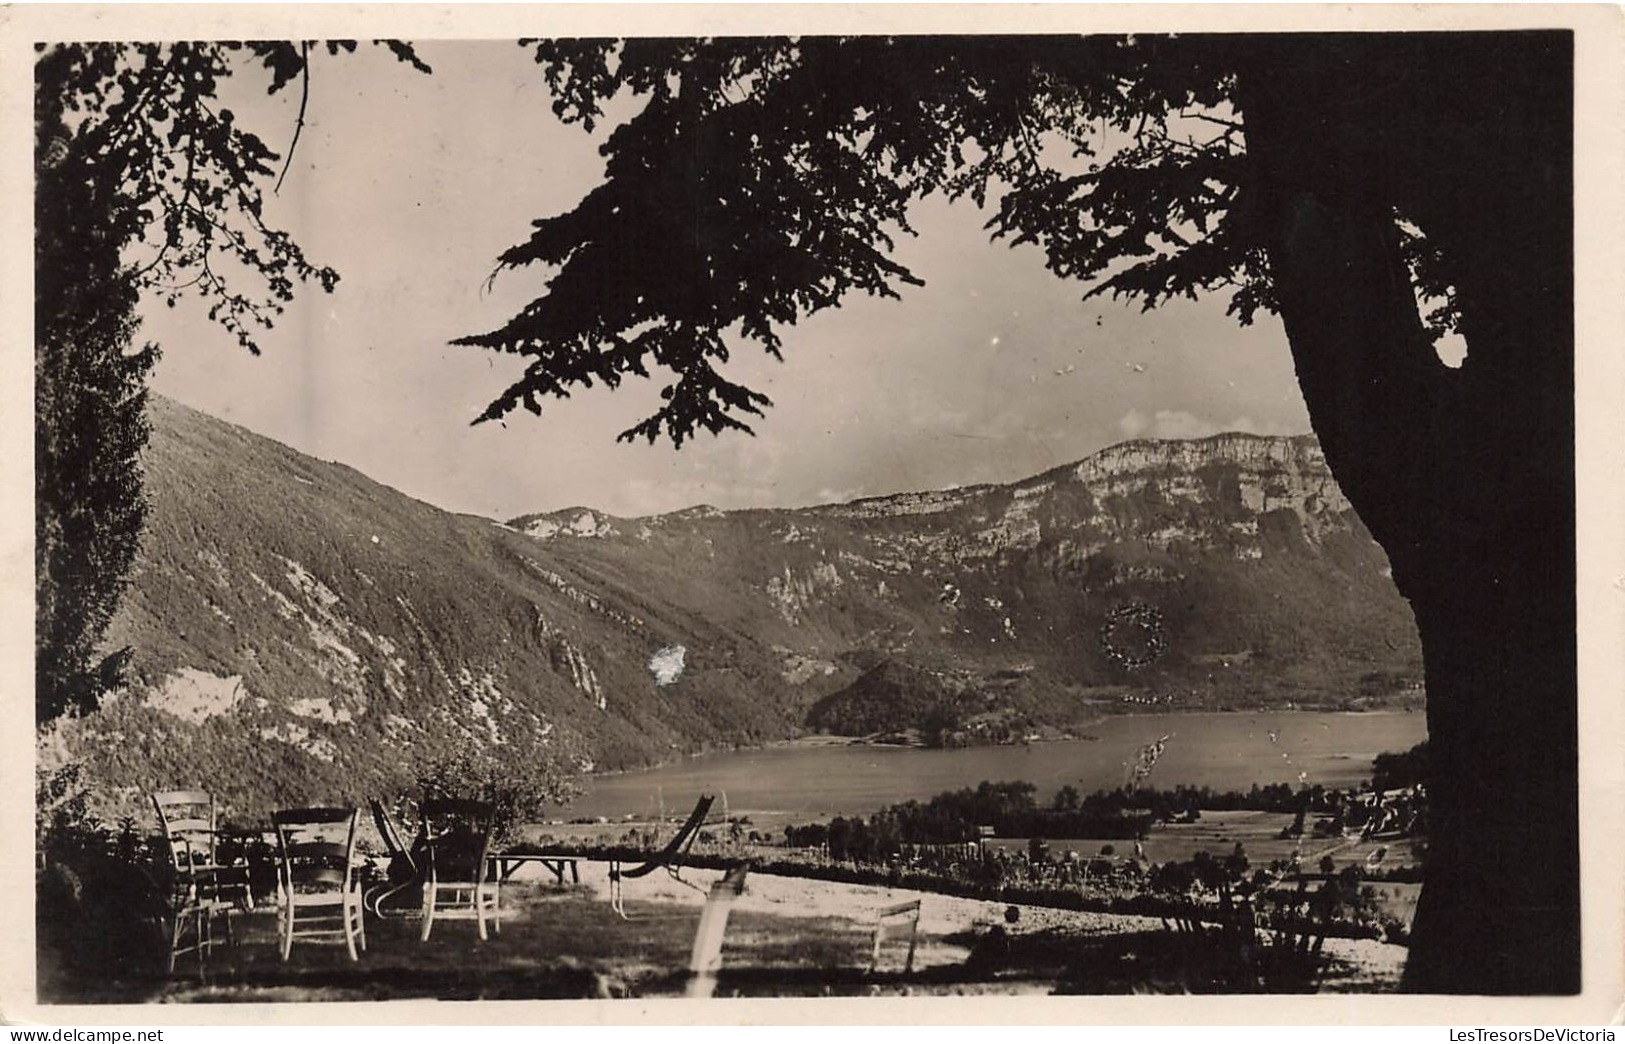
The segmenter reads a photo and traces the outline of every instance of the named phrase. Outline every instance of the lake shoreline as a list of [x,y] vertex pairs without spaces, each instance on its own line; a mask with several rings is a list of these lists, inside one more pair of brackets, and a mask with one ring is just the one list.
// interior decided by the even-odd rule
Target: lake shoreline
[[827,747],[919,750],[950,749],[962,750],[1019,748],[1043,744],[1090,741],[1091,737],[1078,731],[1121,719],[1188,716],[1232,716],[1270,714],[1295,714],[1309,716],[1331,715],[1364,718],[1386,716],[1420,716],[1425,720],[1425,708],[1411,709],[1380,708],[1360,710],[1330,710],[1310,708],[1269,708],[1245,710],[1194,709],[1140,710],[1106,713],[1087,721],[1074,723],[1069,729],[1056,729],[1061,735],[1004,743],[973,744],[961,747],[934,748],[922,743],[899,743],[879,741],[867,736],[861,737],[816,733],[786,739],[770,740],[760,744],[709,747],[673,758],[636,767],[583,773],[582,780],[607,779],[653,771],[703,758],[754,751]]
[[1087,738],[1053,738],[1012,745],[946,748],[874,744],[825,734],[694,755],[653,768],[583,777],[584,792],[561,813],[568,818],[604,816],[610,818],[690,806],[700,793],[727,794],[732,809],[799,815],[867,814],[897,802],[929,799],[938,793],[976,786],[980,781],[1021,780],[1032,783],[1042,795],[1068,785],[1084,793],[1120,787],[1144,748],[1167,739],[1146,785],[1165,788],[1182,785],[1226,791],[1279,783],[1348,787],[1368,778],[1376,754],[1407,750],[1426,736],[1426,716],[1402,711],[1280,711],[1258,712],[1213,711],[1109,715],[1092,724]]

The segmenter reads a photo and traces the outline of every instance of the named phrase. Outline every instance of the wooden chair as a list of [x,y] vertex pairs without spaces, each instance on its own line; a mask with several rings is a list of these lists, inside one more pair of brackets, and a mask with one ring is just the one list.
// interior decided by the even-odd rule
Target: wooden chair
[[428,941],[436,917],[477,920],[479,939],[488,939],[487,922],[491,922],[492,930],[500,932],[500,883],[488,870],[494,806],[487,802],[446,799],[425,799],[422,810],[424,872],[421,940]]
[[398,917],[417,915],[421,909],[421,897],[415,893],[422,888],[426,867],[414,853],[414,846],[409,847],[394,817],[380,800],[371,799],[369,806],[375,826],[385,847],[389,860],[386,880],[366,891],[363,905],[377,917]]
[[609,874],[611,908],[624,919],[628,918],[624,906],[623,880],[643,877],[658,868],[665,868],[675,878],[681,880],[677,873],[682,860],[692,845],[714,801],[714,795],[702,795],[687,819],[674,836],[663,849],[645,862],[630,869],[623,869],[619,859],[612,859]]
[[358,960],[358,949],[366,949],[365,930],[360,883],[355,874],[354,853],[358,810],[353,807],[312,807],[277,811],[272,815],[279,843],[281,908],[280,926],[281,958],[288,960],[294,939],[345,943],[351,960]]
[[217,827],[215,805],[207,791],[161,791],[151,795],[169,857],[170,886],[169,891],[170,944],[167,969],[173,972],[178,957],[187,953],[197,953],[200,964],[218,940],[214,933],[215,920],[224,918],[226,941],[233,941],[231,917],[236,910],[253,908],[247,865],[222,865],[216,858]]
[[691,978],[687,993],[688,997],[707,998],[715,992],[717,972],[721,965],[721,948],[733,902],[743,893],[749,865],[739,865],[729,869],[722,878],[710,887],[693,943],[689,967]]
[[918,926],[921,910],[921,899],[916,899],[886,907],[880,911],[873,933],[870,969],[872,974],[878,967],[882,944],[889,938],[906,938],[909,943],[903,969],[904,974],[911,973],[917,944]]

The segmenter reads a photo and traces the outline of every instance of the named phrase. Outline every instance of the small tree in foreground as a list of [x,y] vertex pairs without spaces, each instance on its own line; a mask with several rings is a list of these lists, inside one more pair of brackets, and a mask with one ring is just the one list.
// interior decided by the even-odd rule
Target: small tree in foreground
[[492,747],[465,739],[450,752],[434,759],[419,770],[417,796],[484,801],[494,805],[493,841],[512,841],[521,825],[541,818],[547,809],[565,806],[580,791],[575,781],[544,745],[525,752],[506,745]]

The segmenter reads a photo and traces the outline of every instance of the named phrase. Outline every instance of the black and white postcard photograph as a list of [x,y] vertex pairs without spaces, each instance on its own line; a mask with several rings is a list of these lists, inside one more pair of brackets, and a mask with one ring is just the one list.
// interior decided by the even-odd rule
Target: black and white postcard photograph
[[15,7],[5,28],[8,585],[5,1020],[39,1024],[153,1021],[391,1022],[431,1001],[434,1021],[971,1022],[1204,1022],[1217,999],[1256,998],[1226,1021],[1606,1025],[1624,1002],[1625,841],[1620,254],[1625,35],[1616,7],[494,7]]

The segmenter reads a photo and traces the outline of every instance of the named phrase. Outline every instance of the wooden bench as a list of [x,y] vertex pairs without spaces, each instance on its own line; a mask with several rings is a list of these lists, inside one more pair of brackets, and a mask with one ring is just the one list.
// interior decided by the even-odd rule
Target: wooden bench
[[564,885],[566,872],[570,875],[571,883],[580,884],[578,857],[536,853],[492,853],[489,858],[500,882],[507,882],[520,867],[532,863],[539,864],[552,874],[559,885]]
[[870,970],[872,974],[878,965],[882,945],[887,939],[907,937],[908,947],[903,970],[905,975],[912,972],[912,964],[916,950],[918,934],[918,923],[921,911],[921,899],[915,899],[886,907],[879,912],[873,935]]

